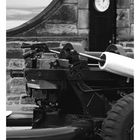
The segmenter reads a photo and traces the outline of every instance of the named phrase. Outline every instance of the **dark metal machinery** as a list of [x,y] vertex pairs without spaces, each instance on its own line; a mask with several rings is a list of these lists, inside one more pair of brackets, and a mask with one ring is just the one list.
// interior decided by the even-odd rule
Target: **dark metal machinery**
[[[24,75],[26,79],[27,83],[27,93],[29,97],[34,97],[36,103],[38,107],[34,109],[32,118],[31,122],[31,117],[25,116],[25,121],[28,117],[29,122],[25,123],[21,123],[22,121],[24,122],[23,116],[22,120],[17,114],[10,115],[7,119],[7,126],[13,126],[13,122],[13,118],[15,118],[19,120],[17,125],[15,120],[14,126],[20,125],[31,125],[33,129],[27,130],[11,130],[7,132],[7,140],[24,139],[45,139],[49,140],[66,139],[74,139],[78,140],[85,139],[96,139],[100,137],[100,139],[104,138],[104,134],[102,129],[102,125],[104,121],[107,116],[107,113],[118,100],[133,92],[133,79],[122,76],[117,75],[112,73],[100,70],[98,66],[98,61],[104,61],[97,55],[97,63],[91,64],[87,63],[89,58],[80,58],[80,53],[75,50],[71,44],[66,44],[63,49],[59,52],[60,51],[49,50],[45,44],[39,43],[41,44],[23,44],[23,47],[31,48],[31,50],[24,55],[25,59],[28,64],[30,63],[24,71]],[[37,64],[45,52],[47,56],[53,52],[57,53],[57,56],[53,62],[49,62],[50,69],[39,68]],[[16,72],[12,74],[16,77]],[[114,140],[113,138],[108,140]]]

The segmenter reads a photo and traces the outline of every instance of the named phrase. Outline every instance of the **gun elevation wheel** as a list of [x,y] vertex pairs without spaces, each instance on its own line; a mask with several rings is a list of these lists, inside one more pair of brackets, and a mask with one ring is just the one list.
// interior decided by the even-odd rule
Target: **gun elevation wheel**
[[133,124],[133,102],[133,94],[130,94],[125,96],[119,100],[117,102],[112,108],[109,112],[106,119],[104,121],[102,126],[103,132],[103,139],[106,140],[133,140],[133,129],[134,131]]

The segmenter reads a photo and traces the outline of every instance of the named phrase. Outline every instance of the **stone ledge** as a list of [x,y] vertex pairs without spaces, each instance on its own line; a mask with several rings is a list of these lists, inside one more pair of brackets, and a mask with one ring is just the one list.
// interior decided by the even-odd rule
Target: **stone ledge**
[[21,42],[26,41],[30,41],[35,42],[36,40],[36,42],[40,41],[44,42],[49,41],[79,41],[89,38],[86,36],[82,36],[76,35],[62,36],[64,35],[60,36],[49,36],[45,37],[43,36],[37,37],[33,36],[29,37],[7,37],[7,42],[10,41],[23,41]]
[[[76,35],[77,33],[77,29],[76,24],[44,24],[46,25],[42,25],[43,27],[40,26],[38,29],[36,29],[37,36],[41,36],[52,35]],[[28,36],[28,33],[27,34]]]

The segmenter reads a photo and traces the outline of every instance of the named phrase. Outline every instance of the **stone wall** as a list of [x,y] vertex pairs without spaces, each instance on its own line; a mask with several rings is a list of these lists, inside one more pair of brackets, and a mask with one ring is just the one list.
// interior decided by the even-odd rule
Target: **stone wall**
[[[7,39],[8,41],[15,40],[28,40],[37,41],[40,39],[41,41],[46,39],[49,37],[54,37],[58,36],[63,38],[62,36],[68,37],[72,37],[73,35],[73,38],[80,37],[83,35],[88,38],[89,28],[89,21],[90,23],[89,14],[89,0],[61,0],[61,4],[59,0],[53,0],[57,2],[51,7],[50,5],[51,10],[47,7],[40,15],[33,19],[29,21],[23,25],[11,30],[7,30]],[[117,6],[117,19],[116,17],[117,25],[117,40],[120,41],[133,41],[134,39],[134,1],[132,0],[116,0]]]
[[125,47],[133,48],[134,46],[134,42],[133,44],[134,38],[134,1],[132,0],[117,0],[117,41],[123,45]]

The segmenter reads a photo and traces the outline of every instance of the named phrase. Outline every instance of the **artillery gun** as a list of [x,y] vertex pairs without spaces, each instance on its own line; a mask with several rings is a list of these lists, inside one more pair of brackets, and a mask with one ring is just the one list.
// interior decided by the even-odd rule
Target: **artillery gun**
[[[45,43],[37,43],[35,44],[23,44],[23,48],[30,48],[30,51],[24,54],[27,64],[23,75],[25,76],[26,80],[27,95],[34,98],[37,106],[33,111],[33,114],[27,114],[23,113],[19,114],[14,113],[7,115],[7,126],[24,126],[24,129],[19,130],[7,129],[7,140],[30,140],[34,139],[41,140],[83,140],[87,139],[98,140],[96,139],[105,140],[133,140],[133,68],[133,59],[126,56],[123,50],[117,45],[112,45],[108,47],[107,52],[86,52],[76,47],[69,43],[67,44],[60,50],[49,49]],[[46,62],[45,65],[40,66],[41,61]],[[31,126],[26,129],[25,126]],[[132,54],[128,55],[132,57]]]

